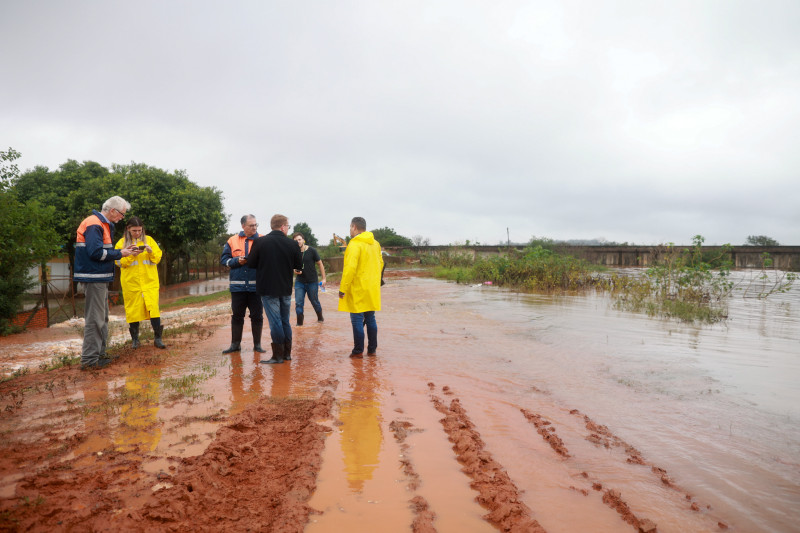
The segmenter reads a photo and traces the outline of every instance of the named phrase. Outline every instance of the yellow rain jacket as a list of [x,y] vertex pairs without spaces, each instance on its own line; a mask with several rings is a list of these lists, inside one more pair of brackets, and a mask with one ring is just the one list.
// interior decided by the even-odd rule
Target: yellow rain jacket
[[375,240],[372,232],[365,231],[352,238],[345,250],[343,271],[339,290],[344,293],[344,297],[339,299],[338,310],[353,313],[360,313],[368,311],[381,311],[381,301],[380,286],[383,261],[380,244]]
[[[140,245],[147,244],[152,250],[152,254],[144,250],[136,256],[128,256],[116,261],[121,270],[121,283],[125,307],[126,319],[127,323],[133,323],[154,318],[160,317],[159,302],[159,282],[157,266],[162,256],[162,251],[154,239],[146,234],[146,243],[139,239],[135,244]],[[124,248],[124,239],[120,239],[114,248],[119,249]]]

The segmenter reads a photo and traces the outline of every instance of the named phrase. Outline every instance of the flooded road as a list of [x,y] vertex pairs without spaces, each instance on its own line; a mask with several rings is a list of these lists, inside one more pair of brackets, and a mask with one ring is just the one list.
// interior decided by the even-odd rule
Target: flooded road
[[[524,407],[547,415],[571,450],[568,429],[576,424],[569,410],[576,409],[609,429],[671,475],[676,483],[724,519],[746,531],[800,531],[800,362],[800,287],[764,300],[734,296],[730,301],[728,321],[714,326],[685,325],[615,310],[606,298],[598,296],[547,296],[518,294],[483,286],[467,287],[422,278],[394,283],[385,292],[385,309],[380,315],[381,345],[377,383],[367,390],[388,389],[382,396],[382,419],[392,419],[394,405],[425,404],[421,383],[429,381],[450,387],[467,409],[485,441],[524,490],[540,523],[549,531],[573,531],[583,526],[564,524],[564,502],[537,478],[548,465],[532,463],[528,438],[515,411]],[[601,473],[625,494],[653,491],[626,470],[606,471],[602,456],[598,464],[558,465],[559,472],[549,472],[568,487],[583,468]],[[660,531],[687,530],[686,523],[674,522],[673,509],[651,507],[644,497],[639,504],[658,525]],[[393,452],[390,440],[384,434],[385,450]],[[360,370],[353,369],[351,376],[357,384]],[[750,273],[733,273],[740,281]],[[322,476],[319,492],[327,487]],[[331,445],[325,453],[335,454]],[[425,442],[426,449],[437,443]]]
[[[462,409],[467,419],[459,426],[477,432],[479,463],[497,463],[520,493],[515,498],[547,532],[636,530],[632,524],[656,524],[659,531],[799,531],[800,487],[800,288],[765,300],[733,297],[726,324],[695,327],[616,310],[603,296],[550,296],[518,294],[492,287],[458,285],[430,279],[394,277],[384,286],[377,358],[349,359],[352,340],[348,315],[336,312],[336,290],[320,293],[326,321],[294,328],[293,362],[274,366],[259,364],[246,324],[241,354],[221,355],[231,340],[225,305],[213,307],[218,321],[198,334],[202,341],[125,369],[119,377],[109,370],[65,388],[68,405],[85,404],[79,428],[70,423],[66,431],[92,434],[68,458],[87,457],[110,448],[143,454],[142,470],[155,476],[174,465],[174,459],[201,454],[215,438],[219,414],[237,415],[265,396],[294,399],[317,398],[323,390],[333,389],[335,405],[331,418],[319,421],[328,427],[316,489],[307,503],[322,513],[312,515],[306,532],[407,531],[425,507],[434,512],[437,531],[497,531],[486,519],[485,486],[469,465],[470,446],[442,422],[446,407]],[[13,435],[16,426],[48,418],[46,396],[26,419],[2,419],[4,435]],[[6,469],[0,487],[0,497],[12,496],[21,473]],[[117,409],[89,409],[123,396],[137,398]],[[190,402],[178,400],[175,391],[189,389]]]

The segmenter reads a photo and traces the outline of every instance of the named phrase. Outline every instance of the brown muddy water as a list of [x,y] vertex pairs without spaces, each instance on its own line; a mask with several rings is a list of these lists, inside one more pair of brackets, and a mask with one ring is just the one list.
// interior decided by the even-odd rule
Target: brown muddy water
[[[403,461],[409,460],[421,481],[415,490],[435,510],[437,531],[493,531],[447,438],[430,398],[458,398],[491,455],[505,468],[538,522],[549,532],[618,531],[630,528],[601,498],[597,486],[616,489],[638,517],[651,519],[661,531],[720,531],[720,523],[734,531],[800,532],[800,288],[762,300],[737,295],[731,299],[727,322],[711,326],[686,325],[616,310],[606,296],[551,296],[520,294],[492,287],[460,285],[424,278],[392,279],[383,290],[384,309],[378,313],[379,347],[377,358],[350,359],[351,335],[348,316],[335,312],[336,290],[320,294],[327,321],[294,328],[294,361],[275,367],[259,364],[245,328],[244,351],[229,358],[219,352],[229,344],[230,328],[221,326],[188,357],[168,358],[115,379],[89,381],[73,393],[74,401],[107,400],[110,391],[126,389],[152,399],[119,411],[112,438],[87,439],[79,452],[137,449],[150,455],[144,469],[155,473],[167,468],[166,457],[200,455],[214,437],[216,412],[239,413],[261,396],[318,397],[321,379],[335,384],[336,407],[315,492],[308,504],[322,513],[311,517],[307,532],[406,531],[411,520],[408,476],[401,471]],[[521,411],[538,414],[554,428],[569,453],[556,455]],[[175,402],[169,393],[176,379],[197,376],[197,391],[191,402]],[[107,414],[88,411],[82,432],[107,436],[109,431],[93,431],[93,424],[109,425]],[[639,451],[644,463],[632,462],[607,442],[613,437]],[[404,445],[393,437],[392,423],[405,422],[411,428]],[[17,474],[7,475],[0,484],[0,496],[13,494]],[[588,436],[589,419],[605,429]],[[748,284],[750,273],[737,272],[737,281]],[[213,310],[226,323],[224,306]]]

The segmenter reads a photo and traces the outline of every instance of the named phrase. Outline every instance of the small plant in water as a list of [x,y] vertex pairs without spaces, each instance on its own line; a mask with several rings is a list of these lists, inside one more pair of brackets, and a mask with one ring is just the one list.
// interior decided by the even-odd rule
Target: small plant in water
[[658,254],[660,258],[651,268],[647,269],[643,277],[631,280],[621,280],[613,275],[608,286],[617,293],[616,307],[633,311],[645,311],[649,315],[676,319],[687,322],[697,321],[711,323],[727,318],[727,299],[734,285],[729,279],[731,264],[729,257],[730,246],[726,246],[715,256],[707,256],[702,252],[703,236],[695,235],[691,249],[679,253],[670,242]]
[[792,286],[797,278],[797,274],[793,272],[786,272],[775,270],[773,261],[768,251],[761,254],[762,260],[762,265],[760,273],[755,279],[750,281],[749,285],[744,289],[743,298],[753,297],[762,299],[774,294],[787,292]]

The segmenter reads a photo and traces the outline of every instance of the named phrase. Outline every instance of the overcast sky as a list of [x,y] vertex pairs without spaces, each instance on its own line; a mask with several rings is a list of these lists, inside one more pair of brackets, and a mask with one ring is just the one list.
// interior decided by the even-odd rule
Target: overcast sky
[[408,237],[419,235],[436,244],[472,242],[528,241],[532,236],[560,239],[600,239],[641,244],[690,243],[693,235],[702,234],[708,244],[743,244],[748,235],[765,234],[787,245],[800,245],[800,2],[719,0],[538,2],[414,1],[79,1],[3,0],[0,4],[0,148],[20,150],[22,171],[41,164],[54,170],[69,159],[110,164],[137,162],[169,170],[183,169],[196,184],[220,188],[234,232],[243,213],[255,213],[264,231],[275,212],[309,224],[320,242],[327,243],[333,232],[345,236],[352,216],[365,216],[369,229],[387,226]]

